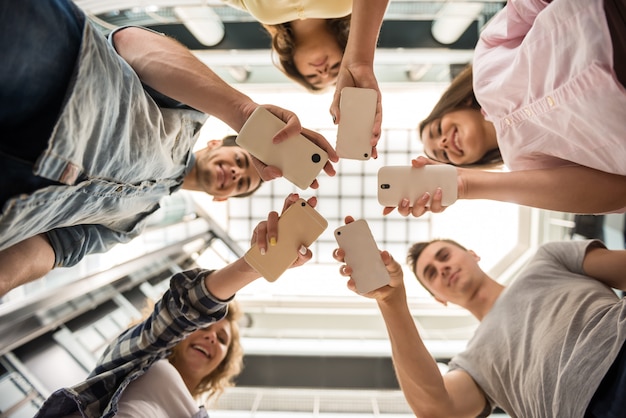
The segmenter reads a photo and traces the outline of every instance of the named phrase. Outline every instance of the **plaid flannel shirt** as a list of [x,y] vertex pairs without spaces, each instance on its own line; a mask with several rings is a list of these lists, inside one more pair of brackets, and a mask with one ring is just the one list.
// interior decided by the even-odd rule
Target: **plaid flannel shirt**
[[[211,296],[203,281],[211,270],[194,269],[175,274],[170,281],[170,286],[147,319],[123,332],[104,352],[96,367],[84,381],[70,388],[63,388],[53,393],[45,402],[35,417],[62,417],[78,411],[85,417],[113,417],[117,412],[117,403],[122,393],[129,383],[141,375],[155,362],[169,355],[172,348],[189,334],[225,317],[229,300],[224,301]],[[198,416],[208,416],[202,408]]]

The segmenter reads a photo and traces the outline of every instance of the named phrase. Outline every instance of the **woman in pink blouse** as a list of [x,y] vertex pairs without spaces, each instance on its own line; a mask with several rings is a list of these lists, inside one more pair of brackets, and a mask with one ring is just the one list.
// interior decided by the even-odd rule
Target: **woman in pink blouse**
[[[502,162],[510,171],[492,172],[459,168],[459,198],[499,200],[552,210],[580,213],[626,212],[626,2],[622,0],[510,0],[503,10],[485,28],[477,45],[473,64],[456,78],[429,115],[418,127],[425,152],[431,159],[459,166],[481,165]],[[425,212],[428,195],[414,202],[402,201],[399,205],[400,214],[419,216]],[[435,191],[430,211],[442,211],[440,191]],[[433,162],[419,158],[412,163],[416,168]]]

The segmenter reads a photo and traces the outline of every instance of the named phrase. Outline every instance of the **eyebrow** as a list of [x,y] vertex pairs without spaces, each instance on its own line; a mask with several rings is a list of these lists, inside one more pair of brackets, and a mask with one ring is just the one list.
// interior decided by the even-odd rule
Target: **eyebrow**
[[[436,261],[437,259],[438,261],[442,254],[442,252],[446,250],[446,247],[442,247],[436,252],[435,257]],[[427,270],[434,268],[429,262],[424,268],[422,274],[425,279]]]

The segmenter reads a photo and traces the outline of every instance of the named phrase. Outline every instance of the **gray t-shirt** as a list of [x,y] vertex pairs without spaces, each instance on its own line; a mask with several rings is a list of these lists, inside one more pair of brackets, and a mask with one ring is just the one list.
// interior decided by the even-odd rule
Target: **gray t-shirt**
[[502,293],[487,316],[482,321],[465,351],[454,357],[450,363],[450,370],[462,369],[468,372],[485,393],[492,408],[499,407],[513,417],[582,417],[594,393],[619,352],[626,339],[626,307],[624,299],[619,299],[613,290],[600,282],[585,275],[581,266],[588,246],[602,246],[598,241],[573,241],[561,243],[549,243],[541,247],[527,267]]

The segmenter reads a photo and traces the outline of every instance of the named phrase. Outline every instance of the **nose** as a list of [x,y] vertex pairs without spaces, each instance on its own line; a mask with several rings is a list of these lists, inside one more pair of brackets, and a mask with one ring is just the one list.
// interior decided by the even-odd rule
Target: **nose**
[[448,147],[447,136],[443,132],[438,141],[438,145],[440,149],[447,149]]
[[236,166],[232,166],[230,172],[231,170],[232,179],[233,181],[237,181],[242,175],[242,169]]
[[316,70],[321,77],[326,78],[328,77],[329,73],[329,65],[327,64],[324,65],[316,68]]
[[208,341],[212,344],[215,343],[216,339],[216,335],[215,331],[214,331],[209,328],[210,329],[206,329],[204,333],[203,338]]
[[440,265],[439,270],[439,274],[440,274],[442,278],[447,278],[449,275],[450,271],[450,267],[446,265]]

